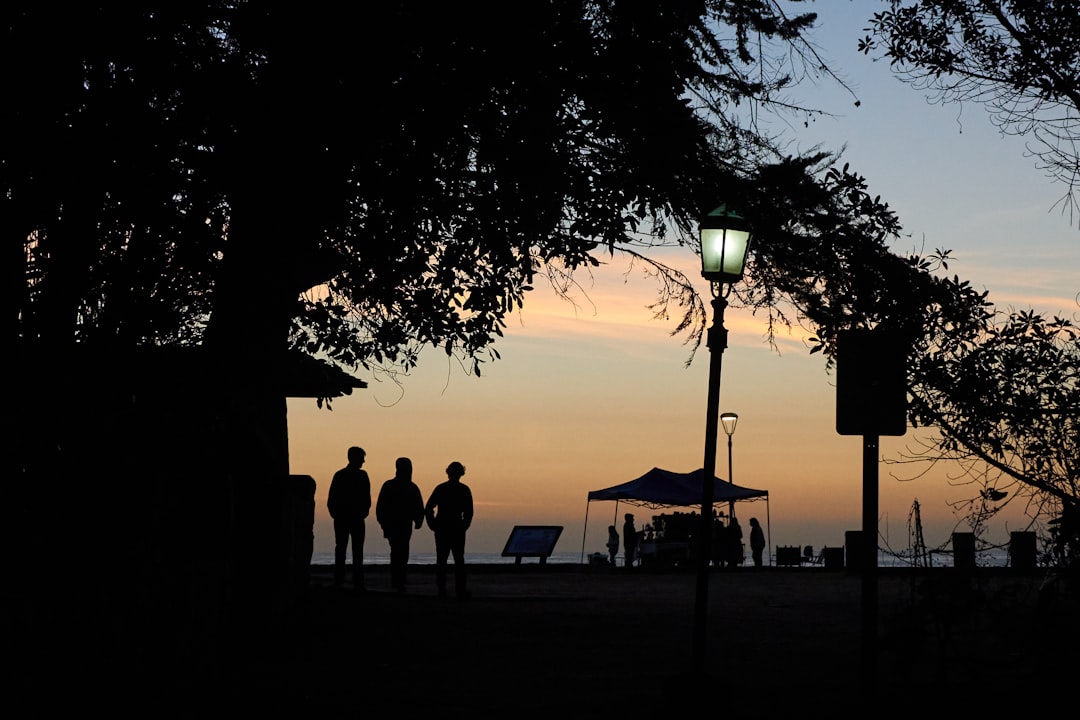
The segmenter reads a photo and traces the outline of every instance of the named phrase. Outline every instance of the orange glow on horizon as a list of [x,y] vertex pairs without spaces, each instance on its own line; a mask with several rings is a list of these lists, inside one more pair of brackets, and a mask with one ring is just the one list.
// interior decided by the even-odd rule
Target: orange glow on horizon
[[[317,410],[312,400],[289,400],[291,472],[312,475],[317,483],[316,552],[332,551],[332,536],[325,513],[325,491],[331,474],[344,464],[345,448],[354,443],[366,448],[373,492],[393,473],[394,459],[404,455],[413,459],[416,481],[425,495],[444,478],[443,469],[450,460],[462,461],[478,507],[468,550],[499,553],[512,527],[518,524],[564,525],[557,553],[602,552],[615,503],[587,503],[587,492],[632,479],[655,467],[684,472],[702,467],[709,349],[702,346],[689,369],[684,366],[690,351],[681,338],[670,336],[671,323],[652,320],[647,308],[652,289],[634,284],[624,288],[621,277],[616,280],[623,293],[596,290],[596,315],[577,314],[557,298],[528,305],[497,346],[503,359],[486,365],[482,378],[471,377],[439,351],[430,353],[400,387],[377,381],[353,395],[335,400],[332,411]],[[800,337],[782,338],[779,354],[764,342],[762,323],[748,311],[731,310],[725,318],[730,344],[723,356],[721,410],[737,411],[741,419],[732,441],[732,473],[737,484],[770,491],[769,503],[739,503],[739,516],[756,515],[769,527],[771,544],[842,546],[845,531],[861,528],[862,469],[861,438],[838,435],[835,430],[835,388],[821,355],[810,355]],[[880,466],[880,530],[895,549],[907,548],[908,518],[914,499],[920,502],[927,545],[946,545],[958,522],[947,502],[966,496],[939,471],[904,483]],[[727,437],[718,437],[717,476],[727,478]],[[429,530],[415,534],[414,552],[434,551]],[[660,512],[620,505],[617,512],[634,511],[642,526]],[[372,519],[368,535],[368,551],[386,550]],[[882,438],[882,454],[901,443],[906,438]]]

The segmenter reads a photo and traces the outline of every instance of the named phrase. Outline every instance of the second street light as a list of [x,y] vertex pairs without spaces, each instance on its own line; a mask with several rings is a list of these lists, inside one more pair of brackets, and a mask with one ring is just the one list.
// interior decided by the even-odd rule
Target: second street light
[[[720,415],[721,424],[727,436],[728,466],[728,472],[727,476],[729,484],[733,485],[732,462],[732,439],[738,420],[738,414],[730,412],[726,412]],[[729,518],[734,517],[735,501],[730,499],[728,511]]]
[[703,278],[709,281],[712,293],[713,323],[708,331],[707,346],[710,352],[705,445],[700,523],[696,552],[697,567],[693,647],[693,671],[699,675],[704,673],[709,576],[709,561],[711,545],[719,406],[719,394],[722,354],[727,345],[727,331],[723,324],[723,317],[732,284],[742,279],[747,252],[751,238],[750,227],[746,219],[722,204],[700,220],[699,227]]

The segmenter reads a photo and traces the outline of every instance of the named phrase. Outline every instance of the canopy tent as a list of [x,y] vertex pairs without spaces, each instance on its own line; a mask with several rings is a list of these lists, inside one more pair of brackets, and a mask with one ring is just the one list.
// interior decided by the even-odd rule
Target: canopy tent
[[[588,492],[585,522],[585,530],[587,534],[588,512],[589,504],[594,501],[615,501],[615,525],[618,522],[618,502],[655,509],[674,507],[701,507],[704,468],[686,473],[679,473],[654,467],[649,471],[636,479],[606,488]],[[768,514],[768,491],[743,487],[726,482],[713,476],[713,500],[715,504],[736,501],[752,501],[762,499],[766,501],[767,537],[767,548],[771,547],[771,530]],[[585,537],[583,533],[582,562],[585,554]]]

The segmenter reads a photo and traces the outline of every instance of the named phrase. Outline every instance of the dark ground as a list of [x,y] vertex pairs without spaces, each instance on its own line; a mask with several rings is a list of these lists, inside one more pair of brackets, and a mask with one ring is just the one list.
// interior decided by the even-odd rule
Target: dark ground
[[692,681],[693,613],[696,595],[695,575],[533,565],[475,567],[469,577],[473,597],[465,602],[435,597],[430,567],[413,570],[407,596],[389,594],[386,577],[369,576],[370,591],[362,596],[330,590],[328,572],[316,567],[311,585],[307,663],[297,670],[299,700],[316,717],[360,717],[366,710],[393,700],[412,711],[472,713],[480,717],[620,715],[643,717],[679,712],[757,712],[764,717],[803,705],[852,714],[862,711],[888,715],[943,707],[947,701],[969,711],[1036,697],[1062,681],[1075,681],[1076,664],[1053,649],[1075,646],[1076,613],[1063,613],[1049,591],[1040,591],[1046,576],[987,569],[960,576],[949,567],[912,573],[878,570],[878,637],[863,645],[863,579],[859,574],[808,568],[741,569],[711,574],[704,681]]
[[[216,618],[189,618],[185,627],[141,619],[153,633],[173,628],[169,642],[120,635],[108,625],[86,629],[80,620],[78,639],[23,632],[6,646],[5,696],[11,717],[44,717],[67,705],[83,714],[113,717],[243,717],[360,718],[398,708],[402,717],[460,716],[511,718],[596,716],[645,718],[752,713],[763,719],[794,711],[811,715],[895,717],[917,712],[1042,712],[1075,693],[1079,620],[1076,606],[1040,570],[1024,574],[1006,568],[878,570],[877,633],[867,644],[862,632],[864,578],[855,572],[817,568],[747,568],[711,572],[703,674],[693,675],[695,574],[574,566],[532,564],[470,566],[470,600],[436,597],[432,566],[411,567],[409,593],[391,593],[386,567],[369,568],[366,594],[331,588],[329,567],[313,566],[307,590],[284,629],[252,623],[252,635],[237,654],[224,653],[198,631]],[[74,592],[48,608],[13,608],[38,619],[83,605],[91,594]],[[112,616],[139,627],[122,609]]]

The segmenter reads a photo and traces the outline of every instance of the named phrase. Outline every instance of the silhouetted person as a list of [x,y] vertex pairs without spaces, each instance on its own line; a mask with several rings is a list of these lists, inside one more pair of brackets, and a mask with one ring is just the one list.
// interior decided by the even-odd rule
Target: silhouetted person
[[744,558],[742,541],[743,533],[740,525],[736,517],[731,515],[726,533],[728,546],[728,561],[729,567],[734,567],[742,563]]
[[425,508],[420,490],[412,480],[413,467],[410,458],[402,457],[396,460],[396,475],[382,484],[376,503],[376,518],[390,547],[391,586],[398,592],[405,592],[410,542],[413,528],[420,529],[423,525]]
[[726,563],[728,552],[728,540],[727,529],[720,517],[714,514],[712,528],[712,532],[710,554],[710,561],[712,565],[719,568],[723,568]]
[[752,517],[749,522],[751,527],[750,534],[750,544],[753,562],[755,567],[761,567],[763,564],[763,553],[766,543],[764,533],[757,518]]
[[628,568],[632,566],[636,555],[638,539],[638,535],[634,525],[634,516],[630,513],[626,513],[624,517],[623,533],[624,553],[624,566]]
[[608,534],[607,547],[609,555],[609,561],[612,567],[614,567],[616,563],[616,558],[620,544],[620,538],[615,525],[610,525],[608,529]]
[[461,462],[453,461],[446,468],[447,480],[435,487],[425,505],[425,513],[428,525],[434,531],[436,551],[436,585],[440,596],[446,596],[447,566],[448,559],[451,554],[454,560],[455,588],[458,599],[468,598],[464,557],[466,534],[473,518],[473,500],[470,488],[459,480],[466,472]]
[[365,461],[366,453],[362,448],[354,446],[347,450],[348,465],[334,473],[328,493],[327,507],[333,522],[335,541],[335,555],[334,586],[340,588],[344,583],[348,544],[352,541],[353,575],[354,588],[358,591],[364,591],[363,560],[363,548],[365,536],[365,520],[369,513],[371,505],[370,481],[367,473],[361,468]]

